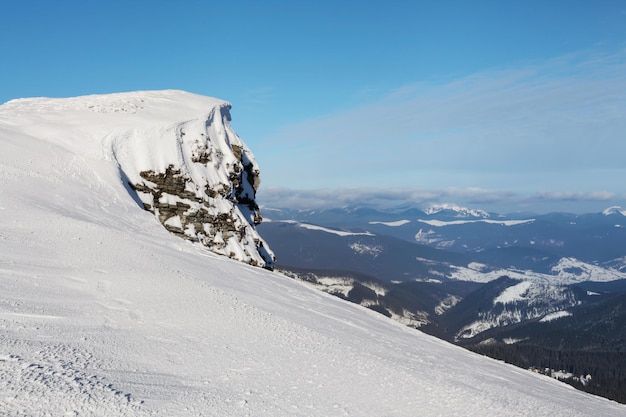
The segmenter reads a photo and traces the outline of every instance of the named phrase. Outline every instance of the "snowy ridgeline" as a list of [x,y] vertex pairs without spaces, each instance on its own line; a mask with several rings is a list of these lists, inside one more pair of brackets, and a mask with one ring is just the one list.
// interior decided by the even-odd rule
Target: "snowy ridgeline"
[[[126,171],[134,136],[118,133],[152,130],[156,137],[206,113],[206,99],[171,91],[57,100],[18,101],[0,107],[0,347],[0,416],[80,415],[85,416],[454,416],[624,416],[626,407],[575,390],[555,380],[479,356],[406,327],[366,309],[334,298],[287,277],[213,254],[205,248],[170,234],[151,214],[139,208],[120,177],[118,163]],[[161,151],[146,149],[146,158],[159,166],[149,166],[138,159],[130,181],[138,184],[143,169],[164,170],[173,162]],[[141,110],[156,109],[165,117],[153,126],[154,118]],[[109,148],[119,154],[103,155],[103,138],[109,138]]]
[[58,146],[75,154],[75,159],[86,157],[109,160],[119,167],[121,177],[131,188],[129,192],[136,195],[139,205],[152,212],[169,231],[189,240],[201,243],[213,251],[256,266],[273,267],[275,257],[254,228],[262,220],[254,197],[260,182],[260,172],[252,153],[230,126],[230,103],[219,100],[178,91],[158,91],[81,97],[69,99],[28,99],[14,100],[2,106],[2,116],[10,125],[16,135],[23,135],[46,140],[47,146]]
[[613,268],[605,268],[578,260],[570,257],[563,257],[550,270],[551,274],[547,274],[536,272],[530,270],[508,269],[498,269],[492,270],[486,265],[474,262],[470,263],[467,267],[451,266],[451,272],[449,278],[457,280],[466,281],[480,282],[484,283],[492,281],[502,276],[507,276],[516,279],[533,281],[533,282],[556,285],[569,285],[587,281],[602,282],[606,282],[623,279],[626,279],[626,272],[620,271]]

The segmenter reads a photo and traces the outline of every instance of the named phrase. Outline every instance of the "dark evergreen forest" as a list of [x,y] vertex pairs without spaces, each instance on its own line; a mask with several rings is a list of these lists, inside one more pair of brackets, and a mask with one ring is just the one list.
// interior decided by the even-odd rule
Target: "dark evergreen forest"
[[568,379],[564,381],[581,390],[626,404],[626,352],[619,350],[605,352],[595,351],[578,351],[556,350],[539,346],[519,344],[483,344],[479,345],[467,346],[470,350],[526,369],[535,368],[542,370],[547,368],[553,370],[563,370],[578,376],[585,375],[591,375],[591,379],[586,386],[577,378]]

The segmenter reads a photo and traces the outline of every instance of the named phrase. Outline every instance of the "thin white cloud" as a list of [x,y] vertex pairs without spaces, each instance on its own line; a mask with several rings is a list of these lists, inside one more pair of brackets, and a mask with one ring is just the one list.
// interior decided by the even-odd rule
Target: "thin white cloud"
[[535,198],[542,200],[561,201],[611,201],[619,197],[615,193],[606,191],[597,191],[588,193],[576,192],[555,192],[543,191],[535,194]]
[[540,189],[589,191],[595,189],[616,190],[623,185],[626,172],[623,156],[626,152],[626,50],[608,54],[576,54],[521,68],[483,72],[443,84],[418,83],[400,88],[382,99],[349,110],[285,127],[265,143],[261,160],[265,178],[270,184],[296,188],[385,187],[481,188],[531,192]]

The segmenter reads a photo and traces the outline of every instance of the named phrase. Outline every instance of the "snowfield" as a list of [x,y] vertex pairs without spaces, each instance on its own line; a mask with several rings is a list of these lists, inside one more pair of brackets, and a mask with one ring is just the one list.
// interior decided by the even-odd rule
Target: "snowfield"
[[560,311],[552,313],[548,314],[539,321],[542,322],[549,322],[561,318],[571,316],[573,314],[567,311]]
[[475,220],[458,220],[448,221],[423,219],[419,219],[416,221],[423,223],[436,227],[442,227],[447,226],[481,222],[483,223],[496,224],[506,226],[513,226],[528,223],[534,222],[536,219],[518,220],[491,220],[487,219]]
[[404,220],[400,220],[392,222],[375,221],[371,221],[368,223],[374,225],[379,224],[384,225],[390,227],[399,227],[404,225],[410,223],[410,220],[402,219]]
[[522,301],[528,298],[526,294],[532,285],[532,281],[523,281],[518,284],[511,286],[507,288],[498,296],[493,300],[493,304],[502,303],[502,304],[513,303],[517,301]]
[[[41,99],[29,102],[30,114],[13,102],[0,107],[0,416],[416,416],[626,416],[626,406],[583,393],[555,380],[479,356],[399,324],[379,314],[312,289],[298,281],[210,253],[206,248],[171,235],[151,214],[141,209],[127,190],[111,153],[110,133],[114,130],[119,141],[135,132],[134,120],[143,127],[167,114],[181,122],[195,119],[197,115],[184,113],[192,100],[203,115],[221,102],[175,91],[131,93],[60,100]],[[84,106],[96,102],[105,118],[84,118]],[[118,142],[118,149],[126,149],[125,159],[144,164],[144,155],[134,155]],[[119,135],[120,129],[128,129],[128,135]]]
[[332,229],[320,226],[305,223],[301,223],[299,226],[306,229],[313,230],[322,231],[328,233],[335,234],[339,236],[359,236],[363,235],[368,236],[373,236],[373,234],[366,232],[350,232]]

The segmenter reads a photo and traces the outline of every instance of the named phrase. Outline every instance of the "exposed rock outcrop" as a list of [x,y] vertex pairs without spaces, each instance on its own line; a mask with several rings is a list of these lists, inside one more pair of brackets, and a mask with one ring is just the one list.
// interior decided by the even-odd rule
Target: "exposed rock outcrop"
[[[230,127],[230,104],[213,99],[203,98],[209,100],[205,115],[188,120],[174,123],[163,128],[144,131],[132,131],[111,139],[113,156],[118,162],[131,187],[137,194],[145,209],[153,213],[167,230],[183,238],[202,244],[212,251],[249,264],[273,269],[275,256],[254,228],[262,219],[255,197],[260,181],[260,173],[252,153]],[[180,99],[190,98],[197,101],[199,96],[180,92]],[[144,97],[146,108],[150,107],[150,97]]]

